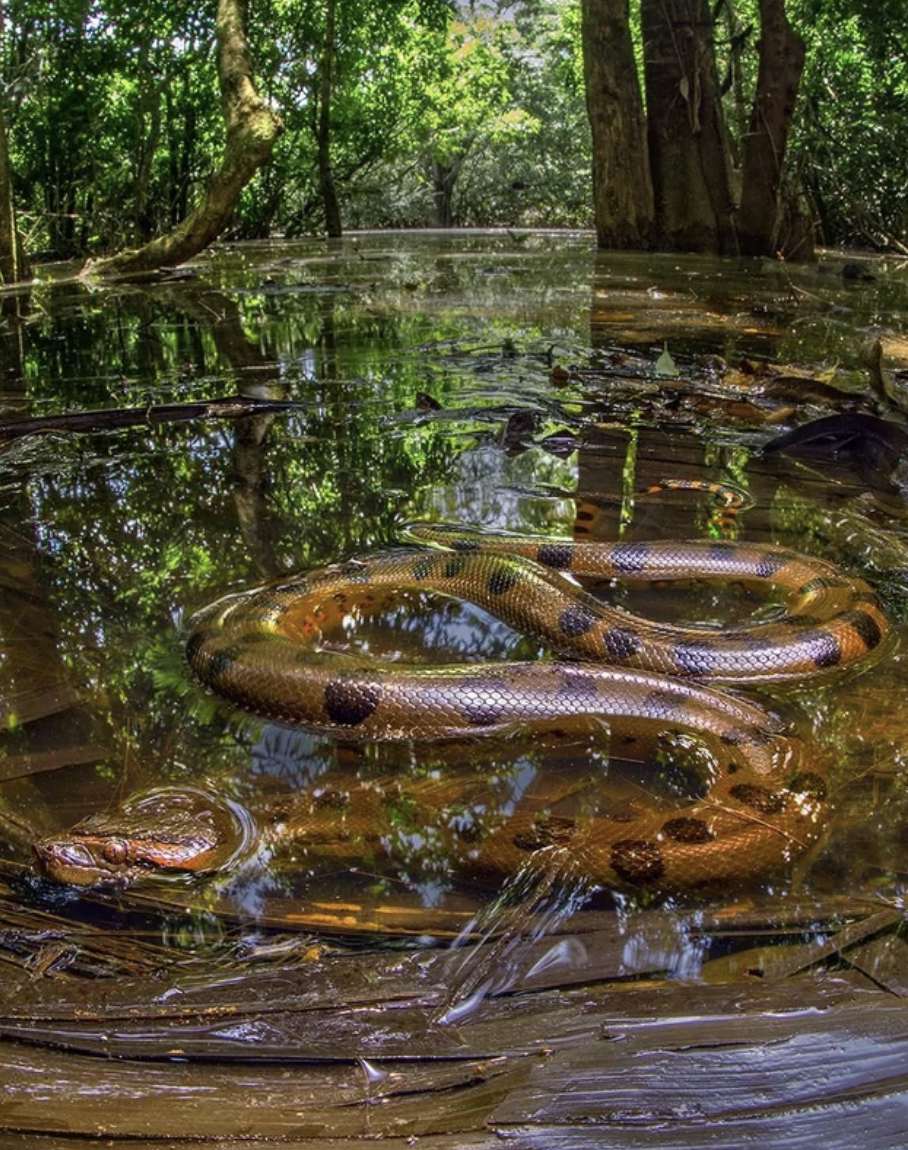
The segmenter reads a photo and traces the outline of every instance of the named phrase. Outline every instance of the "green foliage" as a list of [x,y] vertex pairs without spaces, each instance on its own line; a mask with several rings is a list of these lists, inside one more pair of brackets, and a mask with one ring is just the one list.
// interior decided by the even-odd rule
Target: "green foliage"
[[431,81],[425,84],[421,113],[406,152],[385,161],[356,184],[348,214],[358,226],[402,226],[436,222],[439,201],[448,196],[451,222],[467,225],[581,225],[591,223],[589,130],[585,112],[578,6],[568,0],[524,0],[500,10],[493,5],[474,11],[461,10],[437,48],[439,54]]
[[473,162],[464,174],[457,222],[479,224],[574,225],[591,223],[589,126],[586,115],[580,45],[579,6],[559,3],[518,6],[513,26],[500,23],[497,45],[506,104],[481,134]]
[[807,43],[808,53],[802,92],[803,115],[796,145],[797,157],[829,241],[887,246],[908,239],[908,186],[905,157],[908,152],[908,38],[903,0],[794,0],[792,13]]
[[105,5],[93,0],[48,5],[40,0],[15,0],[7,5],[2,64],[7,91],[12,159],[22,224],[32,250],[65,257],[133,242],[182,218],[200,182],[207,175],[211,144],[222,132],[219,107],[211,98],[214,70],[211,55],[213,9],[209,6],[199,11],[177,2],[140,6],[114,0]]
[[[579,60],[579,11],[569,0],[526,0],[515,8],[455,12],[446,0],[345,0],[337,5],[331,112],[331,161],[348,225],[431,224],[435,211],[434,172],[448,172],[457,223],[587,223],[589,152]],[[223,135],[213,55],[215,3],[191,7],[173,0],[150,7],[131,0],[74,0],[49,7],[40,0],[11,0],[2,57],[18,205],[29,248],[36,253],[66,258],[138,244],[184,219],[218,159]],[[322,217],[316,160],[320,73],[325,65],[325,0],[262,0],[251,5],[249,32],[260,91],[281,113],[286,129],[269,168],[248,187],[238,206],[235,235],[296,234],[321,229]]]
[[[322,75],[331,58],[330,161],[346,227],[417,226],[439,221],[476,225],[590,225],[590,132],[586,118],[578,0],[494,0],[470,5],[443,0],[337,0],[333,52],[326,41],[327,0],[252,0],[249,31],[258,89],[280,114],[286,127],[270,165],[246,189],[237,207],[234,236],[300,235],[323,228],[317,149]],[[196,5],[170,0],[151,5],[125,0],[8,0],[0,55],[17,200],[28,248],[36,256],[72,257],[136,245],[184,220],[218,161],[224,136],[213,51],[215,0]],[[908,52],[903,0],[788,0],[789,15],[807,41],[808,55],[790,153],[792,174],[805,185],[828,240],[904,245],[908,224],[904,155],[908,152]],[[759,14],[755,0],[716,6],[716,47],[733,152],[747,129],[758,58]]]
[[[379,5],[362,0],[345,0],[337,5],[332,74],[331,131],[334,176],[342,195],[355,180],[381,160],[399,155],[412,135],[427,82],[431,77],[448,11],[442,0],[387,0]],[[260,235],[274,229],[292,235],[320,228],[322,220],[316,163],[316,138],[320,108],[319,79],[325,63],[325,4],[314,0],[271,0],[259,7],[250,31],[255,56],[263,70],[262,91],[278,105],[286,130],[276,150],[271,168],[263,177],[264,188],[249,188],[241,206],[242,233]]]

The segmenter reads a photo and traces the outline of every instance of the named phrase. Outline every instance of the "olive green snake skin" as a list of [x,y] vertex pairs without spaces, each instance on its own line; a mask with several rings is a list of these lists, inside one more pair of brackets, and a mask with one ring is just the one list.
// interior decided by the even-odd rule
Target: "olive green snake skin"
[[[822,764],[763,707],[705,684],[709,681],[746,686],[812,677],[866,660],[888,632],[888,622],[871,588],[825,562],[770,545],[701,541],[610,544],[482,533],[463,528],[416,526],[409,537],[423,545],[341,563],[225,597],[191,618],[186,657],[200,682],[231,705],[279,722],[355,740],[441,740],[485,735],[540,725],[570,731],[599,720],[628,738],[693,737],[717,763],[704,795],[668,813],[645,809],[617,819],[598,812],[562,818],[555,802],[522,805],[486,833],[450,847],[474,869],[503,874],[565,850],[590,880],[614,888],[690,889],[754,877],[784,863],[815,838],[824,821],[827,791]],[[400,590],[426,591],[469,601],[553,648],[554,661],[403,666],[333,648],[323,640],[358,612],[374,611]],[[113,815],[95,819],[37,847],[45,871],[68,882],[88,882],[160,872],[216,870],[237,846],[220,830],[201,843],[166,842],[166,818],[158,811],[150,829],[131,837]],[[658,624],[609,606],[581,589],[565,575],[627,580],[731,580],[780,592],[786,605],[766,624],[720,631]],[[331,844],[380,843],[382,811],[378,791],[353,783],[333,807],[301,794],[291,833],[330,854]]]

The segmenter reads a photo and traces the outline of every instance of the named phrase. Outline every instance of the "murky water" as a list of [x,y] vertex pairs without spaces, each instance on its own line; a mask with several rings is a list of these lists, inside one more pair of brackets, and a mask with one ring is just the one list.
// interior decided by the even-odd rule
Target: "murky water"
[[[476,995],[499,989],[514,936],[543,935],[573,915],[616,908],[618,930],[631,907],[663,902],[658,892],[613,896],[570,869],[527,874],[474,873],[467,846],[525,804],[563,817],[605,802],[615,819],[652,800],[669,810],[699,785],[652,748],[639,763],[593,723],[562,734],[521,731],[449,744],[346,744],[230,711],[192,680],[184,660],[187,618],[218,595],[297,570],[398,545],[402,526],[413,519],[625,541],[678,537],[770,541],[835,561],[880,589],[894,628],[881,653],[858,671],[751,693],[792,722],[810,760],[822,761],[830,790],[817,840],[784,868],[705,893],[666,896],[669,906],[695,909],[739,899],[790,899],[820,922],[841,898],[903,900],[908,809],[904,784],[908,679],[903,633],[908,573],[904,500],[888,469],[862,456],[804,463],[758,453],[789,422],[846,410],[870,388],[861,345],[882,333],[891,378],[903,386],[908,279],[903,269],[877,269],[876,281],[843,281],[838,260],[818,270],[596,253],[589,235],[454,235],[356,236],[337,242],[226,246],[198,264],[196,275],[148,285],[40,287],[0,333],[5,363],[0,406],[3,420],[112,407],[139,409],[130,427],[7,437],[0,451],[0,812],[9,901],[198,953],[241,944],[263,953],[277,939],[386,942],[502,936],[497,972],[469,970],[447,1008],[456,1019]],[[161,786],[202,788],[249,813],[250,846],[226,873],[83,897],[32,875],[30,842],[139,791]],[[544,658],[544,647],[475,609],[410,597],[343,638],[392,662]],[[599,588],[617,603],[662,620],[740,625],[768,608],[736,587]],[[337,833],[321,844],[291,832],[301,795],[344,823],[334,797],[359,790],[377,797],[369,836]],[[711,950],[682,931],[674,939],[628,937],[624,968],[697,975]],[[291,402],[285,410],[171,421],[151,417],[155,406],[238,394]],[[670,478],[736,484],[754,504],[731,519],[702,491],[640,492]]]

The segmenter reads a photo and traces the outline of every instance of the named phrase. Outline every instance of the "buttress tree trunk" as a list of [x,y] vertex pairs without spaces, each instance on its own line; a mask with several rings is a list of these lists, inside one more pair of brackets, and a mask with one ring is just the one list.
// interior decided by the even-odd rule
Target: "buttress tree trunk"
[[721,104],[713,44],[713,22],[707,0],[641,0],[641,6],[650,162],[654,190],[657,246],[664,249],[694,252],[734,253],[736,249],[732,220],[735,201],[727,135]]
[[654,218],[654,203],[646,141],[646,124],[637,74],[630,28],[628,0],[582,0],[582,38],[587,107],[591,127],[593,151],[593,196],[598,245],[602,248],[641,248],[651,244]]
[[[742,163],[742,195],[736,221],[739,246],[743,254],[773,257],[781,252],[808,258],[812,256],[812,242],[805,245],[810,250],[785,250],[791,240],[791,210],[784,200],[782,185],[783,165],[805,57],[805,43],[786,21],[784,0],[759,0],[761,24],[758,79],[749,128],[744,140]],[[806,237],[801,235],[801,247]]]
[[217,66],[226,130],[226,139],[223,157],[201,202],[174,230],[139,249],[90,263],[85,270],[92,275],[119,275],[178,265],[196,255],[217,238],[229,222],[239,195],[261,166],[269,160],[276,140],[282,131],[281,121],[264,103],[254,86],[246,32],[247,0],[219,0],[216,21]]

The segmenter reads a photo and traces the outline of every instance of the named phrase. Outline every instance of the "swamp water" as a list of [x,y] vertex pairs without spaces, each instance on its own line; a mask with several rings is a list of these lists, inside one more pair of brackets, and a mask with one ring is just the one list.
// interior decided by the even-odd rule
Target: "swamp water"
[[[894,461],[857,448],[805,461],[760,452],[778,431],[808,419],[874,407],[865,344],[882,339],[884,381],[908,394],[908,272],[874,266],[875,279],[848,279],[832,256],[820,269],[596,252],[588,234],[368,234],[337,241],[223,245],[183,273],[150,284],[38,286],[4,327],[0,427],[0,942],[7,1036],[89,1053],[270,1060],[320,1057],[356,1065],[349,1087],[360,1102],[382,1093],[387,1073],[375,1059],[487,1056],[535,1039],[488,1034],[474,1047],[459,1032],[504,994],[594,983],[627,987],[648,980],[669,1009],[707,1010],[693,988],[829,967],[897,995],[908,985],[908,954],[899,931],[906,878],[908,669],[903,633],[908,587],[908,509]],[[566,856],[516,875],[466,873],[468,849],[524,802],[558,816],[593,810],[619,819],[652,802],[669,812],[698,793],[701,752],[680,738],[631,756],[603,723],[435,743],[348,743],[243,715],[219,703],[193,680],[184,662],[187,618],[218,596],[295,571],[400,545],[403,525],[418,520],[631,543],[669,537],[768,542],[830,560],[877,588],[893,626],[880,651],[862,668],[749,693],[789,722],[808,758],[822,761],[827,789],[815,840],[779,867],[700,893],[601,891]],[[202,791],[242,812],[250,839],[223,873],[85,892],[37,875],[30,844],[141,791],[162,787]],[[397,663],[546,659],[545,647],[471,606],[411,594],[347,626],[332,642]],[[600,585],[610,602],[664,622],[740,626],[778,610],[740,585]],[[150,977],[156,1009],[191,984],[207,1011],[220,1009],[225,986],[278,972],[267,1007],[228,1030],[128,1029]],[[346,1005],[421,1000],[420,1022],[367,1015],[310,1034],[269,1015],[308,994]],[[330,826],[344,827],[343,795],[374,795],[367,833],[328,833],[321,842],[288,834],[301,800],[322,805]],[[734,485],[750,498],[732,515],[707,490],[665,489],[675,479]],[[96,1135],[102,1119],[47,1095],[60,1123]],[[96,1018],[78,1029],[73,1011],[89,1017],[101,996],[121,1002],[116,1036]],[[113,1132],[167,1135],[160,1111],[144,1118],[111,1118]],[[95,413],[81,425],[52,417],[115,407],[133,412],[116,424]],[[323,1129],[352,1136],[377,1132],[333,1117]],[[431,1129],[467,1129],[463,1112]],[[793,1010],[800,992],[780,989],[776,1000]],[[40,433],[22,434],[24,418],[44,419]],[[17,1132],[42,1128],[27,1112]]]

